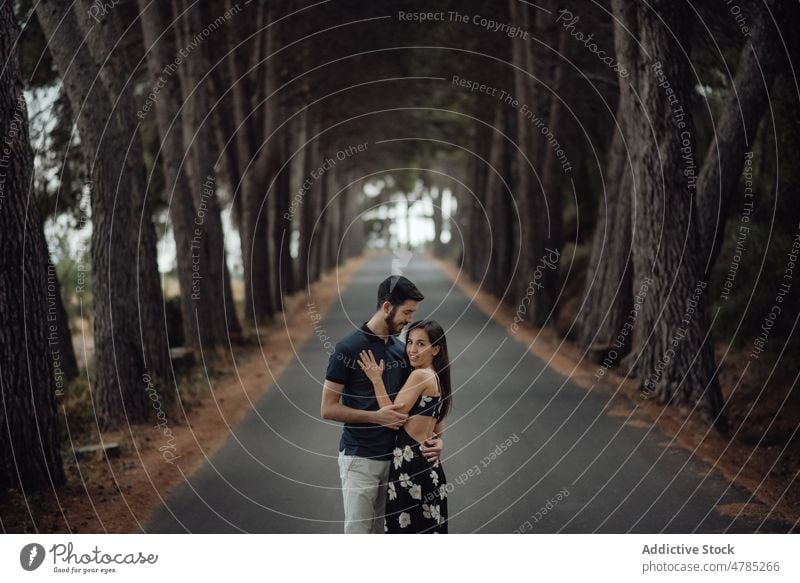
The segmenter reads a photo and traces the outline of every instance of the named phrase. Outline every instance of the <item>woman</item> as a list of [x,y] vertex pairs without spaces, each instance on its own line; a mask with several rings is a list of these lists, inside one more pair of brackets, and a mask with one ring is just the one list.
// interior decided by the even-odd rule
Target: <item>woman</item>
[[[408,330],[406,351],[413,370],[393,402],[403,406],[398,410],[409,415],[404,426],[398,430],[388,481],[385,529],[387,533],[447,533],[447,483],[441,463],[432,464],[420,453],[421,444],[433,437],[435,425],[449,412],[451,401],[451,389],[449,361],[445,336],[441,325],[431,319],[412,323]],[[365,351],[360,354],[360,366],[373,384],[379,408],[392,404],[382,380],[384,362],[377,363],[371,351]]]

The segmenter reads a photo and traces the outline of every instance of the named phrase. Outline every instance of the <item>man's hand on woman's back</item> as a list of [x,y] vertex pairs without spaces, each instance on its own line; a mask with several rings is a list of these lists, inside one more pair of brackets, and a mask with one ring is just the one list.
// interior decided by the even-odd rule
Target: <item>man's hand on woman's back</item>
[[443,440],[439,437],[434,437],[425,441],[421,449],[423,456],[431,463],[437,465],[440,459],[443,449]]

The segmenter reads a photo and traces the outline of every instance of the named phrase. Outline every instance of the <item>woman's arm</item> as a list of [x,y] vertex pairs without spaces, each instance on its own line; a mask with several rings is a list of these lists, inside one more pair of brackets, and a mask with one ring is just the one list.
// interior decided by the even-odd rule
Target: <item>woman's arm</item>
[[382,408],[392,404],[392,402],[386,390],[382,380],[382,375],[385,367],[383,359],[378,365],[371,351],[362,351],[359,356],[359,365],[363,371],[372,383],[375,392],[379,407]]
[[[399,406],[396,410],[401,413],[407,413],[413,406],[419,396],[433,381],[433,376],[421,370],[413,370],[409,376],[406,382],[394,399],[394,403]],[[361,368],[372,382],[378,402],[380,408],[393,404],[385,388],[382,378],[384,367],[384,362],[377,363],[371,351],[363,351],[360,355],[359,364]]]
[[434,376],[422,370],[413,370],[410,374],[404,385],[395,397],[395,403],[400,404],[398,411],[406,413],[412,408],[421,394],[432,385]]

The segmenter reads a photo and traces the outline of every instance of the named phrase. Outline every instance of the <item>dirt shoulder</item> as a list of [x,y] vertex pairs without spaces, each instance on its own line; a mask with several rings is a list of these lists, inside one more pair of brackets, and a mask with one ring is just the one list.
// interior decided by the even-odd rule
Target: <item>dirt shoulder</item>
[[[607,415],[625,418],[625,423],[639,427],[649,427],[654,423],[671,438],[662,447],[682,447],[721,473],[727,480],[743,487],[753,495],[746,505],[721,505],[717,508],[720,513],[734,517],[739,513],[762,518],[778,518],[796,527],[800,518],[800,486],[797,479],[800,468],[800,445],[796,436],[798,406],[797,395],[790,384],[770,387],[770,399],[758,399],[764,379],[742,382],[735,356],[728,354],[720,375],[723,393],[728,402],[729,414],[733,430],[729,440],[712,430],[697,416],[687,415],[673,408],[661,406],[640,397],[636,379],[626,379],[608,370],[598,383],[596,379],[598,365],[583,358],[583,354],[575,345],[560,338],[552,330],[521,326],[511,336],[529,347],[530,352],[582,388],[599,392],[607,399],[605,410]],[[456,266],[430,257],[432,261],[484,312],[509,331],[514,320],[515,308],[500,302],[496,296],[482,290],[460,273]],[[776,435],[784,438],[766,439]]]
[[[118,452],[111,458],[98,453],[76,461],[72,448],[65,448],[64,457],[67,483],[53,492],[35,494],[25,497],[18,491],[7,492],[9,497],[0,509],[3,531],[9,533],[143,533],[147,519],[172,489],[179,485],[225,442],[233,427],[249,413],[258,399],[292,361],[295,348],[305,342],[314,332],[307,309],[308,296],[304,290],[285,300],[285,312],[269,325],[249,332],[249,344],[235,347],[235,354],[228,351],[205,356],[207,370],[197,370],[191,380],[195,385],[174,409],[167,412],[167,423],[171,436],[168,440],[162,428],[152,425],[132,426],[121,432],[102,434],[103,442],[119,444]],[[310,292],[317,313],[324,316],[361,263],[361,259],[354,259],[313,285]]]

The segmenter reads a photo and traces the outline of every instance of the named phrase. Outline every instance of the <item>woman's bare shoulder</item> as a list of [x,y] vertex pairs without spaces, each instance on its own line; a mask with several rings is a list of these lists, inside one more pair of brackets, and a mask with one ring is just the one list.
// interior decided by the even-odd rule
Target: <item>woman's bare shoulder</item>
[[419,385],[422,393],[429,393],[434,395],[438,393],[438,386],[436,382],[436,372],[430,369],[414,369],[409,376],[409,382]]

